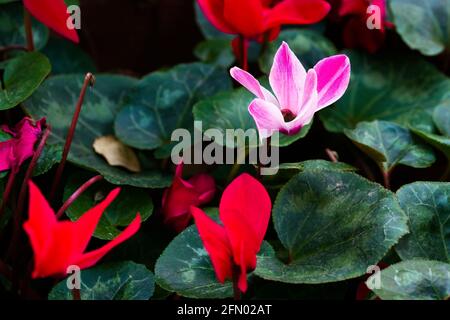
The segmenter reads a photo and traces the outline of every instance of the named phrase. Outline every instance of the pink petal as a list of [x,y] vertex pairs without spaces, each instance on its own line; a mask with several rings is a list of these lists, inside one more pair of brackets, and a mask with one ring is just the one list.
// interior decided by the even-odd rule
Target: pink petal
[[4,142],[0,142],[0,171],[10,170],[12,168],[14,160],[14,143],[12,138],[11,140],[9,140]]
[[256,124],[258,129],[260,138],[261,140],[270,137],[276,131],[286,131],[285,122],[283,116],[279,107],[271,103],[261,99],[256,99],[250,104],[248,109]]
[[266,100],[275,104],[278,105],[278,102],[272,93],[271,93],[260,84],[261,83],[248,72],[237,67],[233,67],[230,71],[231,76],[238,82],[257,97],[263,100]]
[[317,111],[326,107],[334,103],[344,95],[349,85],[351,70],[349,58],[345,55],[337,55],[321,60],[314,68],[318,79],[317,88],[319,96],[318,109]]
[[232,257],[230,245],[224,228],[214,221],[201,210],[192,206],[190,210],[194,218],[200,237],[201,238],[205,248],[209,255],[217,277],[218,281],[222,283],[227,279],[232,278]]
[[314,115],[318,109],[318,99],[317,84],[318,82],[317,75],[314,69],[310,69],[307,74],[302,102],[301,108],[299,109],[297,117],[291,122],[287,123],[288,127],[294,132],[298,127],[302,127],[301,128],[310,123]]
[[274,62],[271,70],[269,78],[271,86],[277,98],[282,109],[288,109],[295,115],[301,100],[302,90],[306,75],[306,71],[294,53],[290,49],[287,43],[283,41],[283,43],[277,52],[274,58]]

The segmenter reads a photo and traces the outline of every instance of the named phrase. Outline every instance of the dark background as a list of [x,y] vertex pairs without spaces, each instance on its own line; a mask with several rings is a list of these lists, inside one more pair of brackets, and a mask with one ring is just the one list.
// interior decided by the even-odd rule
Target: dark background
[[193,0],[80,0],[82,16],[81,45],[92,56],[101,72],[118,72],[137,75],[143,75],[160,68],[194,60],[192,52],[195,46],[203,38],[196,24]]

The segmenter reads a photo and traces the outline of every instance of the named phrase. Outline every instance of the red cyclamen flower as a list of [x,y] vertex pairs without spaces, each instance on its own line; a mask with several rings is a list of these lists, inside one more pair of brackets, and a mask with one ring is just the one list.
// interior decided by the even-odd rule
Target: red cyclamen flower
[[9,134],[13,137],[6,141],[0,143],[0,171],[10,170],[17,171],[22,164],[24,162],[33,155],[36,142],[40,139],[41,134],[46,122],[45,117],[35,123],[31,118],[23,118],[13,129],[6,126],[0,127],[4,132]]
[[[363,48],[371,53],[375,53],[381,47],[384,42],[386,34],[386,28],[390,28],[393,27],[392,23],[387,21],[386,12],[386,0],[341,0],[338,15],[342,17],[348,17],[343,33],[343,38],[345,46],[349,48]],[[372,14],[376,14],[380,13],[379,20],[380,24],[379,29],[369,29],[367,24]],[[375,6],[380,10],[377,12],[368,10],[369,6]]]
[[106,199],[88,211],[75,222],[67,221],[58,222],[54,212],[38,188],[31,182],[29,182],[30,201],[29,204],[29,220],[24,224],[24,228],[28,235],[31,243],[34,254],[34,270],[32,274],[33,279],[54,276],[65,276],[68,267],[74,265],[82,269],[88,268],[94,265],[112,249],[132,236],[138,231],[141,221],[139,213],[131,224],[118,236],[107,244],[100,248],[87,253],[85,251],[101,217],[104,211],[120,192],[120,189],[115,189],[108,195]]
[[247,40],[255,40],[262,42],[265,40],[271,41],[277,38],[282,25],[299,25],[316,23],[323,19],[328,13],[331,7],[325,0],[197,0],[199,5],[206,17],[216,28],[222,32],[239,36],[233,43],[233,48],[237,57],[241,45],[238,40],[241,37]]
[[79,43],[79,38],[77,33],[75,29],[69,29],[67,22],[70,17],[69,13],[67,11],[67,7],[64,0],[23,0],[24,5],[29,12],[38,20],[42,23],[62,36],[76,43]]
[[235,270],[239,271],[238,287],[243,292],[247,291],[247,272],[255,270],[257,262],[257,254],[260,250],[269,222],[272,206],[270,197],[262,184],[248,174],[242,174],[231,183],[225,190],[222,196],[219,209],[223,226],[214,221],[201,210],[195,207],[191,208],[200,236],[206,249],[209,254],[219,282],[223,283],[227,279],[231,279]]
[[162,202],[162,207],[165,223],[169,225],[175,229],[175,231],[180,232],[187,227],[192,217],[189,210],[191,206],[201,206],[211,201],[214,196],[216,188],[214,178],[207,174],[199,174],[188,180],[182,179],[183,163],[182,163],[177,166],[175,176],[172,185],[164,191]]

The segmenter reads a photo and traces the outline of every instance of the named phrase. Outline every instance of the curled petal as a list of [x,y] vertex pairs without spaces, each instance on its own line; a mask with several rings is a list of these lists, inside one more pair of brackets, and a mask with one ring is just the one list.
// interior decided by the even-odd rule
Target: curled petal
[[261,99],[256,99],[250,104],[248,109],[256,124],[258,129],[260,138],[261,140],[270,137],[276,131],[286,132],[287,128],[281,111],[278,106],[274,105],[274,104]]
[[351,70],[349,58],[345,55],[337,55],[321,60],[314,68],[317,74],[317,84],[318,98],[319,98],[317,111],[326,107],[332,104],[341,98],[345,93],[349,85]]

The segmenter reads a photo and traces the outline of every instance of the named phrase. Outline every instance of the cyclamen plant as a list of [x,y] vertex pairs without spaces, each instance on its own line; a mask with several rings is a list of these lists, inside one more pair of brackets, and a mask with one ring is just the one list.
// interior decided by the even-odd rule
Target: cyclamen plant
[[[450,47],[447,35],[450,10],[441,0],[430,0],[427,6],[415,0],[192,0],[189,9],[197,8],[197,22],[206,39],[193,50],[199,60],[170,67],[170,55],[178,61],[191,61],[192,56],[173,49],[165,56],[164,36],[154,34],[141,25],[137,16],[123,17],[137,25],[108,26],[108,35],[101,32],[100,24],[91,24],[101,6],[103,17],[111,7],[82,0],[83,18],[89,10],[89,21],[79,32],[69,26],[68,2],[61,0],[25,0],[0,4],[0,298],[71,300],[182,300],[187,307],[191,299],[320,299],[391,300],[404,299],[445,300],[450,296],[449,277],[450,165]],[[143,54],[145,61],[128,61],[119,52],[123,44],[120,34],[146,39],[156,36],[150,57]],[[187,40],[183,19],[195,19],[184,13],[176,25],[180,40]],[[119,13],[136,12],[136,3],[124,2],[114,7]],[[165,3],[138,5],[144,16],[156,7],[162,13]],[[139,66],[148,65],[149,57],[159,68],[148,74]],[[264,163],[255,151],[265,151],[267,159],[280,159],[280,163]],[[406,14],[413,11],[424,20],[414,25]],[[136,51],[144,52],[144,41],[130,40]],[[114,39],[114,51],[103,48],[111,34]],[[186,12],[185,0],[170,5]],[[160,32],[174,29],[173,24],[156,28]],[[171,46],[188,44],[171,38]],[[380,28],[368,28],[374,20],[380,22]],[[181,131],[191,138],[179,140]],[[433,28],[423,28],[428,18]]]

